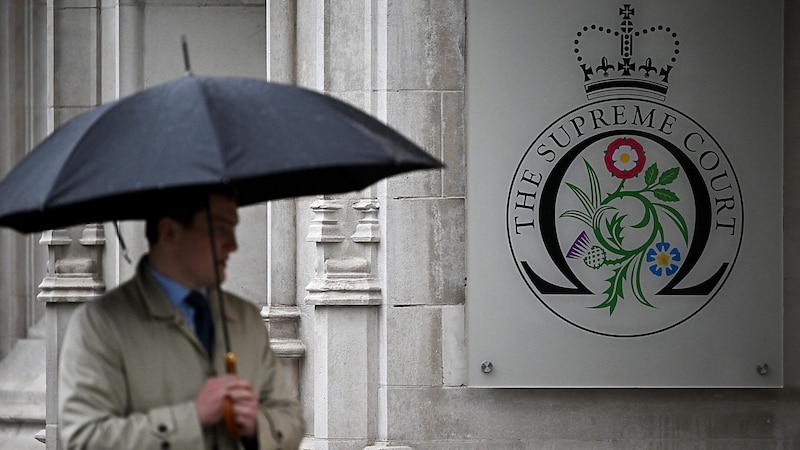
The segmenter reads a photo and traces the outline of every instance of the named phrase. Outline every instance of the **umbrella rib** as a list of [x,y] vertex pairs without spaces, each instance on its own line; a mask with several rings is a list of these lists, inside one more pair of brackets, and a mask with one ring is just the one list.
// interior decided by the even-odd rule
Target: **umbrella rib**
[[[119,99],[109,104],[100,106],[72,119],[62,126],[66,126],[72,121],[77,120],[85,115],[94,114],[98,116],[91,119],[90,125],[86,126],[86,131],[82,132],[79,137],[71,147],[75,150],[98,125],[108,115],[108,111],[112,110],[118,106],[120,102]],[[59,181],[64,173],[70,162],[75,159],[76,152],[71,150],[59,168],[51,183],[43,200],[43,204],[39,205],[40,210],[48,207],[48,204],[53,197],[54,188],[60,187]],[[60,128],[56,128],[51,136]]]
[[227,161],[221,156],[225,153],[222,150],[223,146],[220,137],[220,133],[217,124],[213,119],[211,111],[210,97],[207,93],[206,86],[202,83],[200,79],[195,78],[191,75],[186,75],[198,84],[203,102],[204,111],[211,128],[213,132],[215,144],[214,148],[219,149],[217,153],[220,159],[220,166],[222,169],[222,176],[223,182],[226,182],[227,166]]

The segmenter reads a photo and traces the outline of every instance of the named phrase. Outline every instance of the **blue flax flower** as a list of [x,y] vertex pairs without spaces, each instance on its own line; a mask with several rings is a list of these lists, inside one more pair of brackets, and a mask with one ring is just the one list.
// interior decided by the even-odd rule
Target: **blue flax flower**
[[653,264],[648,268],[655,276],[663,276],[661,275],[671,276],[677,271],[679,267],[676,263],[682,260],[680,252],[677,248],[671,248],[670,244],[666,242],[655,243],[655,248],[649,249],[646,255],[646,261]]

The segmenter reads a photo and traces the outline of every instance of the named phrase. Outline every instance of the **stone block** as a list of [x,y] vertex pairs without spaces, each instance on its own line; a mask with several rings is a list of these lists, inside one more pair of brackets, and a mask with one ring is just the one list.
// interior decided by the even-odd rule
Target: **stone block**
[[326,8],[325,33],[325,81],[326,89],[332,91],[349,91],[362,90],[369,86],[369,78],[371,73],[367,64],[370,51],[370,44],[367,33],[370,19],[366,17],[365,2],[357,0],[343,0],[330,5]]
[[370,110],[371,106],[368,102],[370,97],[366,91],[360,90],[355,90],[353,91],[332,91],[326,92],[326,94],[344,102],[370,115],[376,115]]
[[316,438],[313,444],[313,450],[360,450],[364,449],[368,442],[367,440],[363,439],[322,439]]
[[464,200],[457,198],[448,199],[390,200],[386,204],[388,228],[385,241],[389,250],[386,264],[387,290],[384,294],[385,302],[391,305],[446,304],[463,304],[465,295],[464,210]]
[[[423,443],[436,441],[440,444],[448,440],[463,439],[470,435],[487,439],[490,432],[486,429],[491,426],[493,421],[485,405],[481,405],[481,399],[492,405],[491,394],[486,391],[478,391],[461,388],[445,389],[439,387],[411,388],[390,386],[387,390],[388,416],[387,420],[388,426],[387,435],[393,442],[402,442],[417,450]],[[503,428],[517,436],[523,431],[512,430],[510,424]]]
[[274,82],[291,83],[295,82],[295,65],[294,58],[296,47],[295,33],[296,27],[296,9],[294,0],[275,0],[267,3],[267,63],[268,79]]
[[363,450],[415,450],[410,447],[404,446],[397,446],[386,444],[375,444],[364,448]]
[[443,189],[443,197],[464,197],[466,193],[466,167],[465,156],[466,152],[465,137],[465,122],[466,118],[464,93],[460,91],[444,92],[442,96],[442,159],[447,167],[442,171]]
[[95,8],[97,5],[97,0],[53,0],[53,6],[55,10],[67,9],[84,8]]
[[268,292],[270,305],[296,305],[297,293],[295,282],[296,261],[295,246],[296,235],[295,220],[295,204],[293,199],[271,201],[267,206],[267,242],[268,278],[269,287]]
[[115,99],[124,91],[120,87],[120,81],[117,77],[124,76],[120,67],[125,65],[121,62],[125,59],[122,49],[128,50],[121,45],[121,41],[128,40],[125,33],[128,29],[124,23],[130,15],[121,11],[125,9],[130,10],[129,6],[121,7],[116,4],[111,4],[107,1],[102,1],[99,13],[99,46],[98,50],[100,54],[99,61],[99,79],[100,97],[98,103],[106,103]]
[[321,35],[323,16],[323,2],[297,2],[296,9],[297,24],[296,29],[296,61],[297,66],[296,79],[298,85],[320,90],[324,89],[324,58],[321,62],[320,58],[323,54],[324,41]]
[[53,12],[53,32],[55,37],[53,48],[53,106],[58,107],[79,107],[94,106],[98,104],[97,90],[98,79],[96,75],[98,71],[98,37],[97,21],[98,10],[93,8],[56,8]]
[[83,113],[87,112],[93,108],[88,107],[73,108],[66,107],[68,108],[57,108],[53,110],[54,125],[56,128],[64,124],[68,121]]
[[390,307],[387,311],[387,385],[392,386],[442,386],[442,317],[441,309],[421,306],[412,307]]
[[58,365],[60,350],[65,332],[71,316],[74,311],[81,305],[77,303],[48,303],[46,308],[45,317],[45,322],[47,327],[46,346],[46,418],[48,424],[57,425],[58,411]]
[[298,298],[303,299],[305,292],[305,288],[316,275],[317,259],[317,243],[313,242],[308,242],[306,239],[310,229],[314,223],[311,221],[319,217],[310,206],[317,200],[317,197],[302,197],[295,200],[297,213],[296,220],[296,225],[297,255],[296,253],[297,264],[296,285],[299,290]]
[[375,416],[377,385],[377,307],[319,307],[315,309],[314,388],[314,436],[327,441],[346,439],[365,440],[375,433]]
[[[389,92],[386,97],[387,123],[426,151],[438,158],[442,156],[442,95],[437,92]],[[387,188],[389,196],[398,197],[417,197],[438,196],[442,195],[442,170],[426,170],[402,174],[389,179]]]
[[238,250],[231,255],[227,272],[228,276],[225,282],[225,288],[238,295],[259,305],[265,305],[267,301],[267,205],[262,203],[239,209],[240,222],[237,231]]
[[454,387],[465,386],[467,383],[467,356],[465,322],[465,310],[464,305],[442,306],[442,325],[441,330],[443,382],[445,386]]
[[[518,448],[504,446],[511,438],[525,448],[708,448],[701,443],[720,443],[713,448],[782,448],[779,443],[795,439],[791,426],[799,419],[797,391],[766,394],[752,391],[730,390],[605,390],[601,389],[571,390],[423,388],[414,389],[390,387],[387,394],[389,407],[388,434],[392,440],[417,449],[468,448],[481,448],[477,443],[482,441],[492,448]],[[777,447],[745,447],[747,442],[768,443]]]
[[387,59],[388,63],[387,76],[387,87],[389,91],[410,89],[417,90],[463,90],[464,83],[466,19],[465,2],[460,0],[405,0],[407,1],[389,2],[387,14]]
[[234,7],[247,6],[253,6],[260,7],[264,5],[265,0],[167,0],[120,0],[120,3],[125,3],[129,4],[134,3],[142,3],[147,5],[162,6],[167,2],[170,6],[213,7],[226,7],[230,6]]

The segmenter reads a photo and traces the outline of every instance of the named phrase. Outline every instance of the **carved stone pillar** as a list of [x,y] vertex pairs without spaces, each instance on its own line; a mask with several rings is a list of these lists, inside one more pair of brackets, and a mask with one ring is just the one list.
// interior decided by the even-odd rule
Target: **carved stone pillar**
[[99,272],[102,262],[102,251],[105,244],[103,225],[91,224],[84,227],[77,243],[70,235],[70,231],[65,229],[47,231],[42,234],[40,243],[48,246],[48,255],[47,273],[40,286],[39,300],[45,303],[46,339],[46,382],[47,386],[46,399],[46,418],[45,439],[48,449],[60,449],[58,434],[58,365],[60,348],[69,318],[76,307],[82,303],[93,299],[102,294],[106,289]]
[[364,216],[357,224],[351,238],[352,244],[347,242],[337,217],[343,207],[339,201],[324,199],[312,203],[311,208],[315,214],[307,240],[317,243],[316,277],[307,286],[306,302],[314,307],[314,433],[316,448],[323,449],[333,442],[350,447],[365,446],[374,440],[377,432],[378,334],[378,314],[382,299],[379,281],[375,275],[375,245],[381,240],[377,219],[377,202],[370,200],[356,202],[352,207]]
[[[302,314],[297,304],[296,265],[296,208],[294,199],[285,199],[267,203],[267,262],[267,306],[263,307],[261,313],[269,327],[271,343],[298,398],[300,394],[300,364],[306,353],[306,348],[299,336],[300,321]],[[295,83],[294,68],[296,13],[296,3],[291,0],[266,0],[266,76],[269,81],[290,84]]]

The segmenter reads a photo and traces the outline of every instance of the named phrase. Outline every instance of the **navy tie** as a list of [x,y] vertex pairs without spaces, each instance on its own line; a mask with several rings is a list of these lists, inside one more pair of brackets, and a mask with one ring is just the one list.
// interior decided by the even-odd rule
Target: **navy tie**
[[214,336],[212,319],[208,299],[202,294],[193,290],[186,298],[186,302],[194,308],[194,321],[195,331],[199,339],[205,348],[208,355],[212,355],[213,340]]

